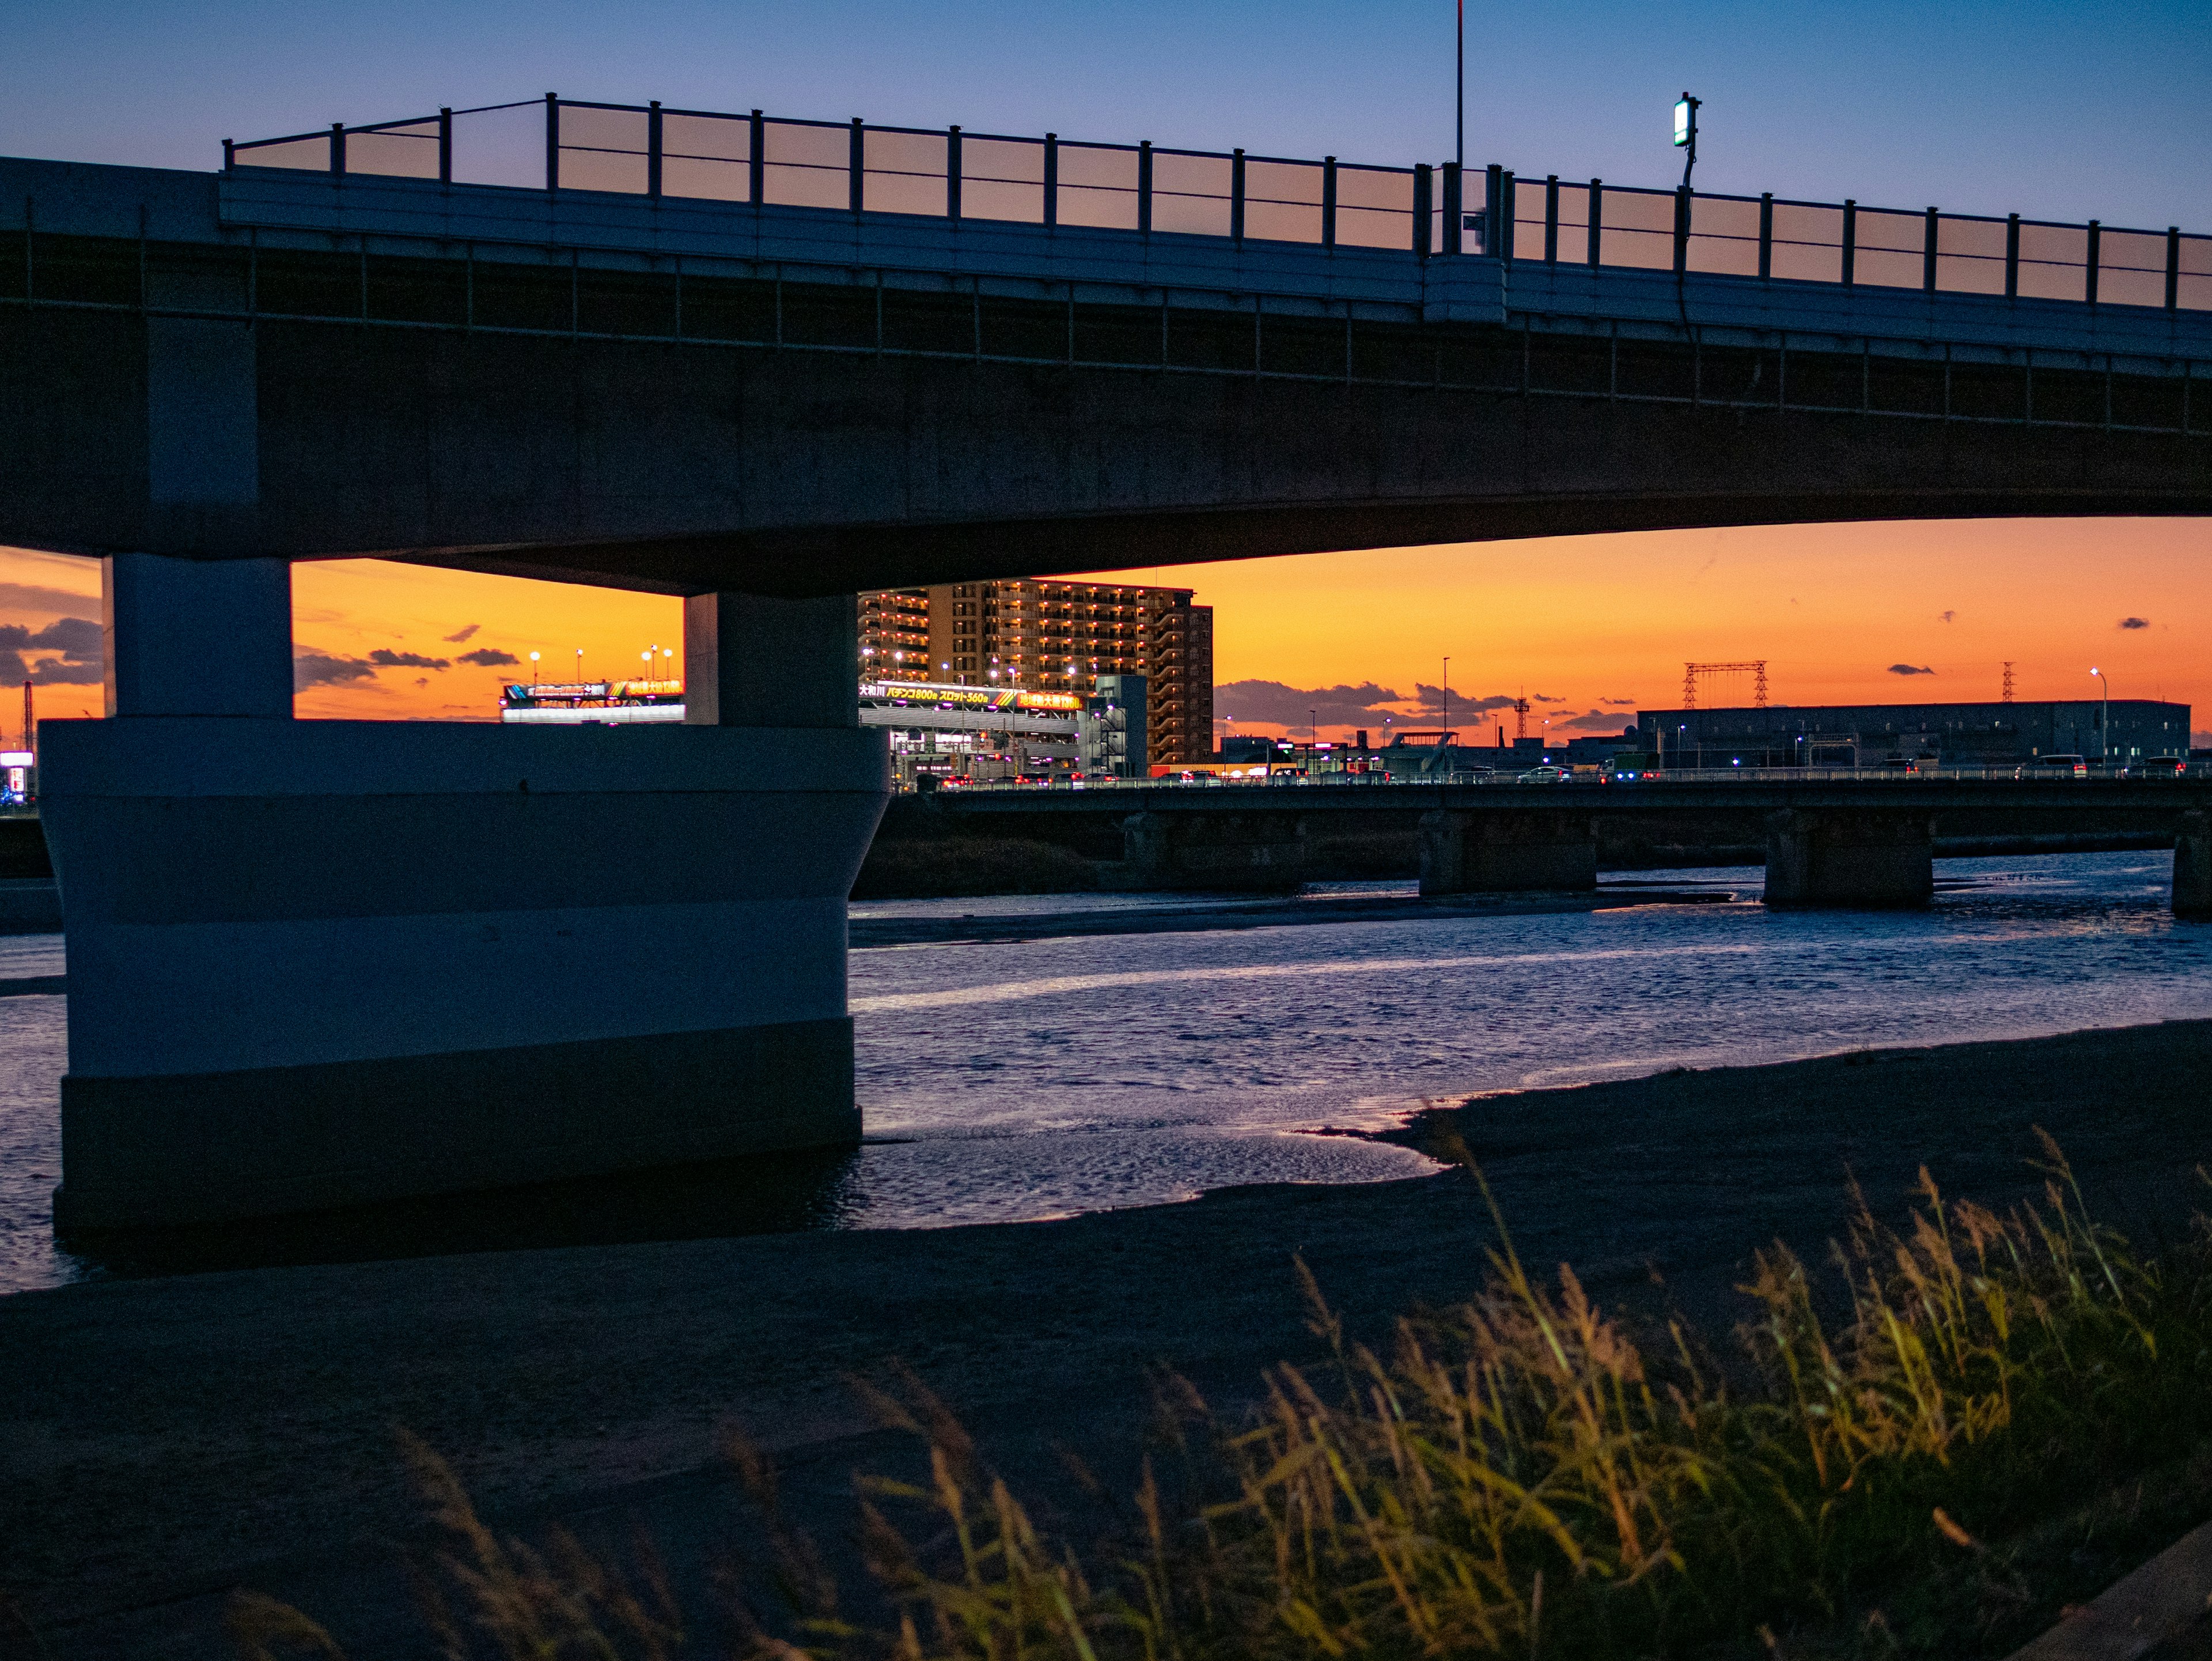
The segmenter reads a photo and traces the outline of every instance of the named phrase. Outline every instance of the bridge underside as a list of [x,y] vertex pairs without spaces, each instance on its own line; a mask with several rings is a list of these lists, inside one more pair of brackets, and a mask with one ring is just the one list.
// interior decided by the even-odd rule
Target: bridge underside
[[[1732,345],[1486,325],[1280,318],[1171,304],[1145,308],[723,278],[684,283],[682,337],[651,334],[677,301],[673,278],[562,279],[555,300],[602,326],[593,333],[437,321],[439,271],[389,273],[351,254],[165,266],[156,250],[146,288],[198,309],[176,315],[127,305],[0,307],[0,542],[74,552],[152,551],[197,558],[380,557],[669,591],[823,594],[884,587],[1369,547],[1725,525],[1942,517],[2212,514],[2212,429],[2204,383],[2179,375],[1880,354],[1790,341]],[[511,269],[471,277],[475,311],[519,317],[532,294]],[[86,242],[79,261],[94,275],[138,250]]]

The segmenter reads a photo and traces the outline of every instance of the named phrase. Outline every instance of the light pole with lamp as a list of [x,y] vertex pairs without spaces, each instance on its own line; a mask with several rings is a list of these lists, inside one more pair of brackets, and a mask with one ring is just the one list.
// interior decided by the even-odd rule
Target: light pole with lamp
[[2109,769],[2111,747],[2109,724],[2109,678],[2100,668],[2093,666],[2090,672],[2093,677],[2098,678],[2103,690],[2103,702],[2100,715],[2100,763]]
[[580,647],[575,650],[576,665],[575,678],[578,684],[581,684],[583,679],[583,666],[584,648]]
[[1686,164],[1682,184],[1686,188],[1689,185],[1697,155],[1697,114],[1702,101],[1686,92],[1674,107],[1674,146],[1686,149]]
[[538,650],[533,650],[528,654],[532,668],[532,683],[533,686],[538,684],[539,672],[538,666],[541,654]]

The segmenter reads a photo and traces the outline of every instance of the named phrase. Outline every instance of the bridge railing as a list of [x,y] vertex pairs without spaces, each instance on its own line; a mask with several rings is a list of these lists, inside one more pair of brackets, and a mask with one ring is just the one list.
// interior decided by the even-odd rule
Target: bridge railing
[[1987,766],[1720,768],[1666,769],[1646,773],[1638,782],[1589,778],[1533,780],[1525,778],[1510,764],[1492,774],[1464,770],[1427,776],[1333,771],[1309,774],[1285,769],[1249,777],[1208,774],[1128,780],[1099,777],[1042,780],[946,778],[938,787],[963,792],[1013,792],[1158,789],[1434,787],[1525,789],[1607,788],[1632,788],[1642,780],[1692,785],[1856,782],[1900,785],[1940,781],[2026,782],[2039,785],[2130,780],[2148,782],[2212,780],[2212,767],[2198,763],[2174,771],[2149,771],[2142,767],[2091,767],[2083,775],[2031,762]]
[[915,216],[1180,234],[1333,248],[1359,247],[1590,267],[1718,274],[1776,281],[2212,311],[2212,236],[2154,230],[1778,198],[1610,186],[1599,180],[1527,179],[1497,166],[1467,181],[1453,164],[1404,167],[1131,145],[878,125],[567,100],[546,98],[254,141],[224,141],[225,167],[270,168]]

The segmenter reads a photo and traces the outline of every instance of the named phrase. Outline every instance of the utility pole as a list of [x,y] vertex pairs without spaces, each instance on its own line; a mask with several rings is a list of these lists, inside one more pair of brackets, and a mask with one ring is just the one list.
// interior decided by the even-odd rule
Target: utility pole
[[1443,684],[1441,689],[1441,702],[1442,710],[1440,722],[1443,733],[1439,740],[1440,744],[1449,744],[1449,666],[1450,660],[1448,655],[1443,658]]
[[1457,0],[1457,40],[1455,128],[1455,162],[1462,181],[1465,176],[1464,113],[1464,0]]
[[2109,721],[2109,678],[2098,668],[2094,666],[2090,672],[2093,677],[2099,678],[2103,691],[2103,701],[2100,716],[2100,751],[2099,758],[2101,764],[2109,765],[2111,752]]

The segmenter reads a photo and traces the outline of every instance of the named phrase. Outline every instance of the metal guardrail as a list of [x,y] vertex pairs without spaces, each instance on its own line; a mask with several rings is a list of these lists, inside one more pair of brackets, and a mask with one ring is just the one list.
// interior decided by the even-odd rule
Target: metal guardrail
[[2086,774],[2029,764],[1998,767],[1690,769],[1648,770],[1635,779],[1595,778],[1529,779],[1512,771],[1480,774],[1464,771],[1427,776],[1331,772],[1316,775],[1279,773],[1263,777],[1225,777],[1054,780],[1048,782],[944,780],[934,788],[957,794],[981,792],[1056,793],[1149,789],[1433,787],[1544,788],[1634,788],[1638,782],[1722,786],[1745,782],[1789,783],[1862,782],[1904,786],[1933,781],[2009,782],[2033,783],[2212,782],[2212,764],[2197,764],[2177,771],[2091,767]]
[[1562,265],[1715,274],[1856,287],[2212,312],[2212,235],[1917,210],[1607,186],[1601,181],[1529,180],[1492,165],[1469,193],[1455,164],[1395,167],[1089,142],[801,119],[568,100],[545,98],[256,141],[223,141],[224,166],[692,200],[1037,225],[1099,228],[1319,246],[1395,249],[1421,256],[1473,253]]

